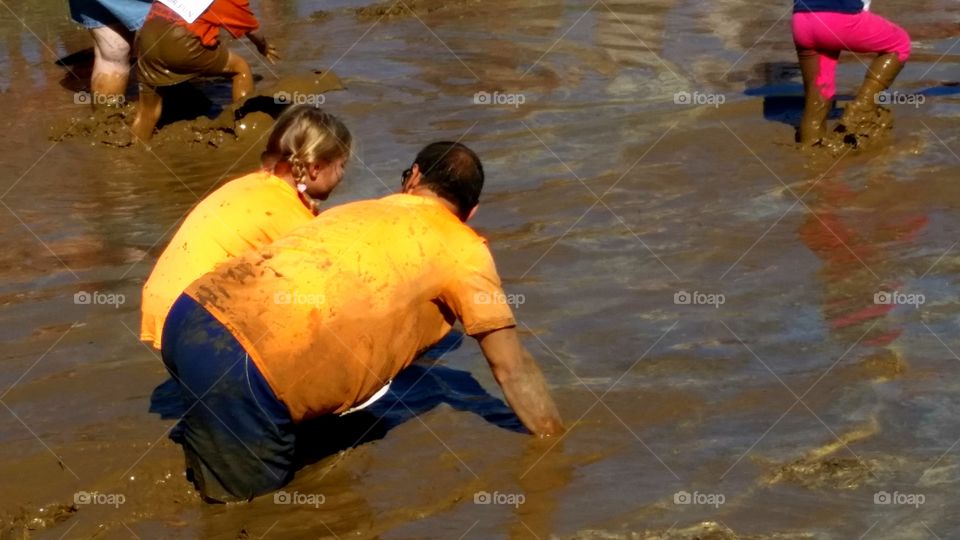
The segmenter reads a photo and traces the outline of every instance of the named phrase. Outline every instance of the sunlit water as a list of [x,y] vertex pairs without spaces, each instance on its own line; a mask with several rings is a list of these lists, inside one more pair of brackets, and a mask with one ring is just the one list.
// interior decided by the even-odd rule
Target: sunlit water
[[[348,89],[326,95],[326,107],[343,117],[359,141],[346,179],[329,205],[390,193],[420,146],[437,139],[463,140],[481,154],[488,180],[476,226],[490,240],[526,341],[546,373],[571,432],[558,445],[542,444],[447,405],[417,409],[383,438],[305,468],[286,492],[323,496],[323,505],[287,505],[269,496],[242,506],[204,506],[183,481],[180,451],[164,437],[171,424],[147,413],[150,393],[165,377],[157,356],[137,340],[139,288],[185,211],[219,182],[254,168],[263,142],[220,149],[159,147],[152,153],[104,148],[79,139],[49,142],[49,126],[82,113],[54,60],[89,45],[88,35],[70,23],[60,2],[13,2],[0,9],[1,154],[3,367],[0,371],[0,508],[8,516],[56,504],[71,505],[78,491],[124,495],[123,505],[85,505],[39,537],[244,537],[520,538],[662,531],[713,519],[742,535],[807,534],[817,538],[950,538],[960,535],[960,512],[952,501],[960,478],[957,368],[958,176],[957,99],[946,85],[956,80],[955,38],[923,33],[957,12],[949,1],[882,2],[874,8],[921,35],[896,88],[929,96],[920,107],[896,106],[896,128],[882,151],[810,159],[792,148],[794,108],[778,109],[779,98],[800,95],[789,28],[789,3],[649,1],[455,3],[419,18],[357,20],[349,9],[362,3],[258,2],[254,6],[285,60],[269,68],[235,42],[265,83],[284,75],[333,68]],[[438,363],[472,373],[485,389],[500,395],[475,344],[469,342]],[[804,481],[770,482],[780,467],[806,457],[827,466]],[[864,65],[848,55],[840,67],[838,87],[849,95],[861,79]],[[522,505],[475,503],[480,492],[525,496]],[[877,504],[885,493],[923,497],[923,505]],[[861,475],[848,485],[830,470],[859,464]],[[874,303],[880,292],[892,292],[900,306]],[[723,505],[681,504],[685,493]],[[93,305],[74,301],[83,292],[93,294]],[[224,86],[206,87],[221,102]]]

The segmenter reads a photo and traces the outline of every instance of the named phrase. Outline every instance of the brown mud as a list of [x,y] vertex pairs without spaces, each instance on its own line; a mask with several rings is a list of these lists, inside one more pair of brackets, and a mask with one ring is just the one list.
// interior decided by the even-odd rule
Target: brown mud
[[778,533],[753,535],[755,534],[738,534],[733,530],[723,524],[712,521],[706,521],[698,524],[683,527],[679,526],[663,530],[623,533],[619,534],[597,531],[585,531],[577,533],[571,540],[802,540],[814,538],[810,533]]
[[829,131],[822,143],[833,155],[839,156],[850,150],[866,151],[879,148],[890,143],[890,133],[894,126],[894,118],[891,110],[886,107],[878,106],[873,110],[860,115],[850,121],[849,125],[839,125],[834,129]]
[[453,1],[441,0],[387,0],[383,2],[355,9],[355,14],[358,20],[365,21],[414,17],[418,17],[433,14],[445,14],[460,17],[465,15],[464,11],[481,4],[483,0],[457,0]]
[[826,489],[849,490],[856,489],[873,479],[878,481],[879,462],[875,460],[866,461],[858,456],[848,457],[840,457],[832,455],[842,451],[852,453],[849,446],[874,436],[878,433],[879,423],[874,419],[865,425],[842,434],[832,441],[818,448],[809,451],[806,456],[778,468],[768,476],[766,483],[773,484],[783,482],[801,486],[808,489]]
[[67,506],[60,503],[30,510],[22,509],[17,513],[12,515],[0,515],[0,539],[7,540],[14,540],[27,539],[40,532],[60,524],[70,519],[78,511],[75,505]]
[[[244,139],[258,140],[269,129],[274,119],[298,96],[322,96],[326,93],[345,89],[341,80],[333,72],[315,71],[309,74],[286,76],[262,89],[255,90],[254,94],[238,104],[227,105],[217,117],[211,118],[204,116],[162,124],[149,146],[199,146],[207,148],[217,148]],[[62,120],[52,127],[50,139],[57,142],[72,138],[77,138],[106,146],[125,147],[135,144],[129,126],[136,114],[136,104],[128,102],[123,104],[93,108],[87,114]],[[165,98],[168,107],[190,107],[188,99],[197,97],[197,93],[178,88]],[[194,102],[193,107],[202,109],[205,105]],[[175,99],[186,94],[191,95],[185,99]],[[206,99],[201,95],[198,100]]]
[[[960,105],[953,83],[960,60],[941,18],[960,13],[956,2],[885,0],[880,7],[906,28],[930,28],[894,87],[907,93],[931,90],[923,107],[891,105],[891,116],[868,121],[857,144],[809,154],[792,147],[800,84],[785,5],[744,1],[600,3],[542,0],[383,3],[254,2],[254,8],[284,60],[270,67],[236,44],[259,77],[257,107],[207,119],[229,105],[229,83],[210,79],[184,89],[184,115],[167,119],[149,153],[114,149],[134,105],[93,116],[75,97],[89,83],[80,67],[57,65],[58,58],[90,48],[90,34],[67,21],[63,2],[39,0],[0,20],[1,131],[0,253],[0,536],[19,538],[465,538],[739,538],[892,539],[960,538],[960,510],[953,502],[960,480],[956,320],[960,225],[960,162],[956,158]],[[342,117],[358,141],[344,180],[326,206],[393,193],[416,152],[431,140],[462,140],[480,153],[487,176],[480,211],[472,224],[490,241],[506,291],[526,298],[515,310],[522,338],[544,371],[569,430],[562,440],[539,441],[503,426],[516,421],[503,407],[477,408],[501,396],[485,360],[471,341],[444,356],[367,440],[309,463],[284,490],[324,498],[323,505],[282,504],[268,495],[240,505],[206,506],[183,476],[183,453],[167,436],[173,423],[148,412],[153,390],[168,377],[159,356],[138,340],[140,289],[185,213],[215,186],[258,168],[276,81],[290,94],[326,92],[323,107]],[[844,54],[838,69],[838,92],[852,93],[862,81],[863,65]],[[925,494],[923,506],[874,504],[877,491]],[[724,495],[723,505],[676,503],[679,492]],[[876,293],[925,294],[920,305],[877,302]],[[123,505],[78,504],[78,493],[125,496]],[[721,305],[678,302],[682,292],[725,295]],[[483,504],[482,493],[525,498],[522,504]],[[125,299],[116,305],[77,300],[82,293]],[[318,81],[311,73],[319,65],[343,78]],[[678,103],[684,91],[714,103]]]

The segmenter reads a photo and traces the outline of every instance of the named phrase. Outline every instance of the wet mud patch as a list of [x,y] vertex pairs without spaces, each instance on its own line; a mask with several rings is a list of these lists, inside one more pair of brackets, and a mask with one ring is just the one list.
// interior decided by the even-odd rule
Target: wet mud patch
[[742,535],[725,526],[713,521],[706,521],[694,525],[681,528],[671,527],[664,530],[649,530],[641,532],[617,533],[602,531],[583,531],[572,537],[577,540],[698,540],[797,540],[814,538],[811,533],[779,533],[755,535]]
[[360,21],[365,21],[414,17],[426,15],[436,12],[455,12],[459,18],[463,15],[463,9],[470,6],[478,6],[482,3],[478,0],[457,0],[453,1],[439,0],[394,0],[355,9],[355,14]]
[[826,135],[821,145],[835,155],[839,155],[851,150],[858,150],[862,151],[877,147],[887,138],[893,127],[893,116],[891,110],[885,107],[879,106],[873,110],[860,115],[854,118],[850,125],[838,125]]
[[866,461],[856,458],[843,458],[833,457],[820,459],[800,459],[783,466],[769,477],[768,482],[772,484],[781,483],[788,483],[801,486],[810,489],[855,489],[866,483],[871,475],[876,463]]
[[[177,103],[176,117],[167,116],[150,142],[150,146],[166,146],[219,148],[234,142],[260,138],[273,125],[273,121],[289,106],[296,103],[323,103],[322,95],[328,92],[346,89],[339,77],[332,72],[319,70],[309,74],[287,76],[261,90],[238,105],[229,105],[213,118],[206,116],[212,104],[196,87],[172,89],[164,94],[165,110],[170,108],[169,103]],[[66,119],[51,127],[50,140],[57,141],[75,138],[106,146],[128,147],[133,145],[134,139],[129,127],[136,115],[136,106],[128,102],[118,106],[87,110],[81,115]]]
[[0,539],[23,539],[30,538],[36,532],[49,529],[71,518],[78,510],[75,505],[54,504],[36,508],[22,508],[15,512],[0,516]]
[[879,461],[862,459],[858,456],[848,457],[837,457],[832,455],[843,449],[851,453],[849,445],[875,436],[880,431],[877,419],[873,417],[869,422],[841,434],[835,440],[811,450],[803,457],[778,467],[766,476],[764,484],[788,483],[811,489],[855,489],[867,483],[871,477],[877,479],[876,471],[881,469]]

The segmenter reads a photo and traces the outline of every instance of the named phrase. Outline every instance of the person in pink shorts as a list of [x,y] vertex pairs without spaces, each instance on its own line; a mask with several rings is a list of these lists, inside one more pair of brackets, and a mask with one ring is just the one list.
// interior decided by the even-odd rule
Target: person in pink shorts
[[909,56],[911,47],[909,35],[900,27],[869,11],[870,0],[794,0],[794,11],[792,19],[792,31],[801,69],[805,93],[805,107],[799,130],[799,138],[802,145],[815,145],[822,140],[826,132],[826,121],[836,89],[835,78],[836,66],[841,51],[877,54],[868,69],[863,83],[853,101],[845,107],[838,131],[848,131],[848,126],[854,126],[861,120],[876,112],[876,95],[891,86]]

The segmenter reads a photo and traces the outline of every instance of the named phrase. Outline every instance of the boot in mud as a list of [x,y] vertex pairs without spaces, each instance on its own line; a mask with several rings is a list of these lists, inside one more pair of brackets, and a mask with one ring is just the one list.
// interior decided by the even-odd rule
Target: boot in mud
[[843,136],[844,143],[857,147],[861,145],[861,135],[869,134],[878,134],[890,125],[889,112],[879,106],[877,102],[877,95],[890,87],[904,66],[893,53],[880,55],[874,59],[868,70],[863,83],[856,96],[845,108],[840,123],[835,130]]
[[808,50],[798,50],[798,57],[804,86],[805,98],[804,109],[798,132],[798,141],[804,148],[820,144],[826,132],[826,120],[832,107],[832,100],[825,99],[816,84],[816,80],[819,74],[820,57],[816,51]]

